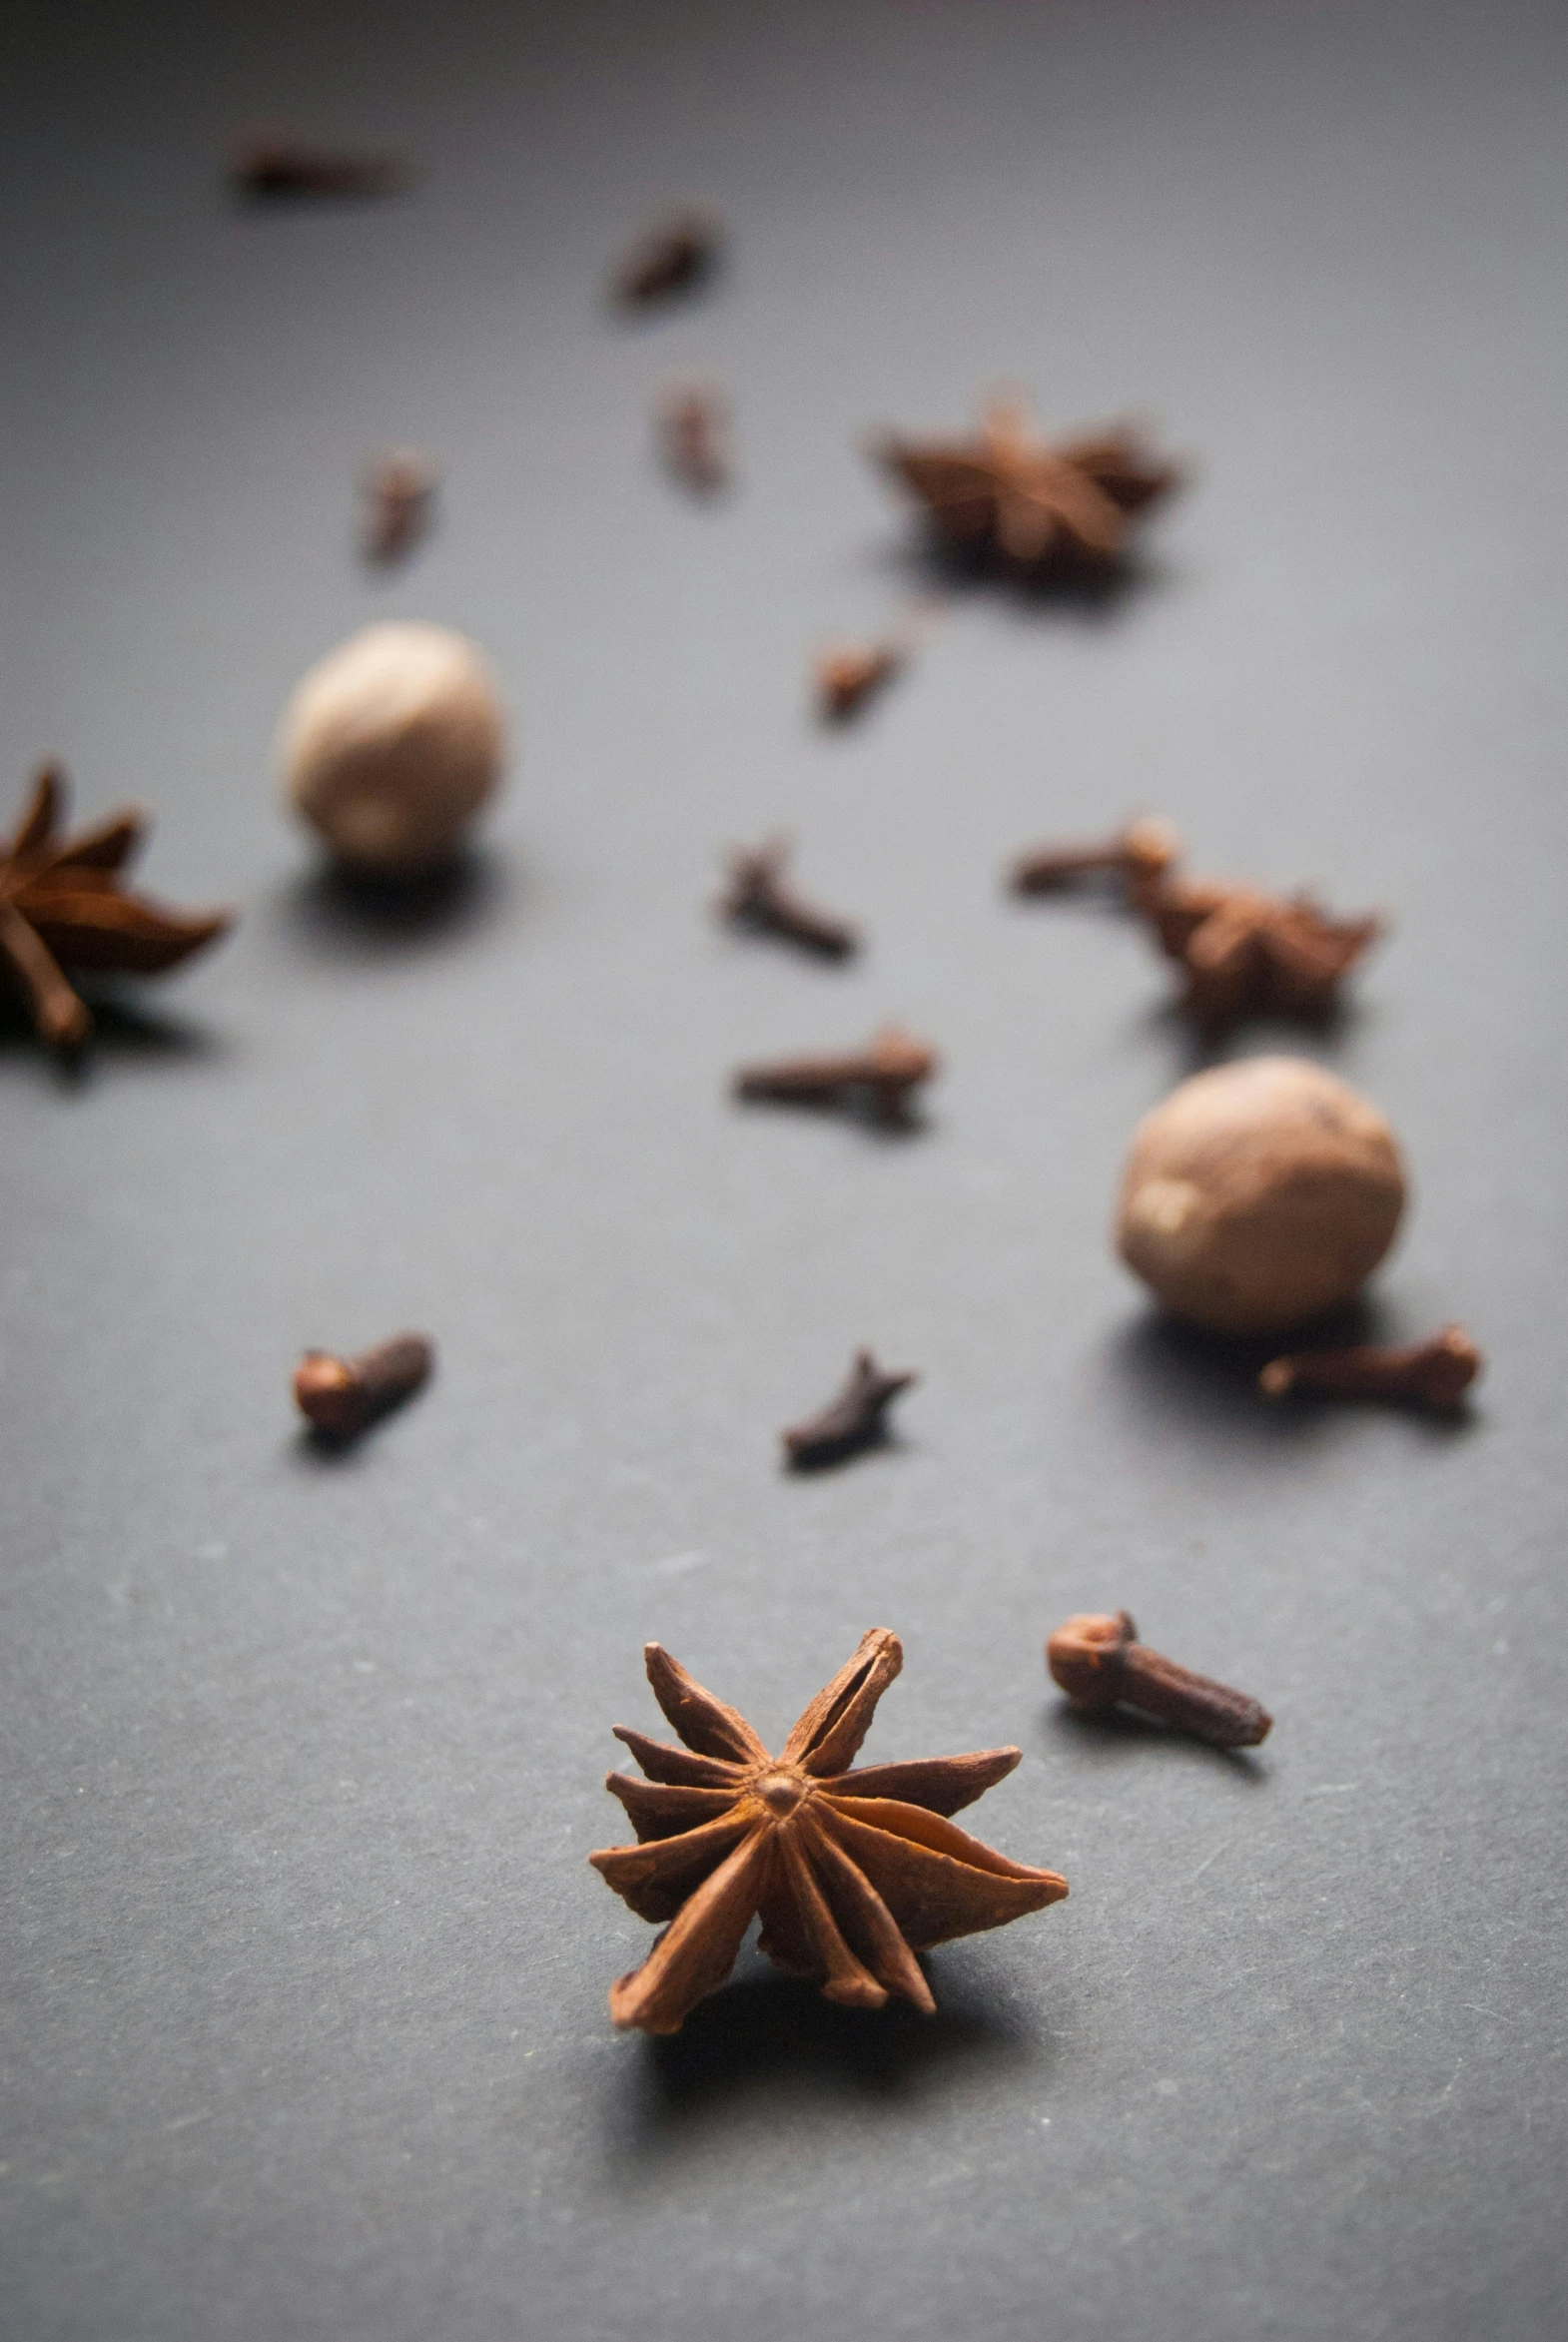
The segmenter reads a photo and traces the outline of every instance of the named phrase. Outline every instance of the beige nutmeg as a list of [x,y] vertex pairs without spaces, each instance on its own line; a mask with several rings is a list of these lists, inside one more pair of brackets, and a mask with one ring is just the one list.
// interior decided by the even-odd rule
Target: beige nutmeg
[[1115,1241],[1123,1258],[1175,1314],[1220,1331],[1249,1332],[1291,1324],[1348,1301],[1390,1247],[1404,1203],[1404,1179],[1398,1148],[1383,1117],[1347,1085],[1306,1061],[1274,1057],[1226,1065],[1189,1078],[1142,1122],[1135,1136],[1120,1195]]
[[446,857],[498,783],[506,753],[505,718],[483,659],[473,645],[453,630],[421,622],[386,622],[367,626],[322,659],[301,680],[283,716],[278,745],[289,801],[347,866],[389,877],[412,875]]

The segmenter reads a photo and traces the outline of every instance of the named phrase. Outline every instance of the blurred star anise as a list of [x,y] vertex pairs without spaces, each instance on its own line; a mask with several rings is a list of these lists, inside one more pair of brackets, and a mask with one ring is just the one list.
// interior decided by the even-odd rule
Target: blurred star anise
[[833,1681],[809,1704],[775,1759],[744,1720],[700,1686],[655,1642],[645,1647],[647,1674],[660,1707],[685,1746],[677,1749],[616,1726],[649,1779],[610,1774],[605,1786],[623,1802],[641,1844],[593,1853],[588,1860],[640,1918],[668,1923],[645,1962],[612,1985],[608,2003],[615,2024],[667,2035],[728,1975],[753,1915],[762,1916],[761,1950],[786,1969],[819,1982],[825,1997],[845,2005],[877,2009],[895,1992],[930,2014],[936,2006],[914,1952],[1007,1922],[1059,1900],[1069,1891],[1061,1875],[1012,1863],[944,1818],[973,1802],[1020,1763],[1018,1748],[850,1770],[882,1693],[902,1669],[902,1647],[892,1632],[874,1628]]
[[164,971],[221,934],[230,923],[229,913],[184,916],[123,890],[119,874],[142,841],[141,815],[125,811],[69,843],[59,835],[65,804],[65,779],[60,766],[49,764],[39,771],[32,796],[15,837],[0,849],[0,967],[24,996],[39,1038],[66,1052],[81,1047],[92,1033],[92,1016],[67,979],[66,971],[95,970],[149,974]]
[[1155,460],[1129,425],[1107,427],[1053,443],[1033,431],[1023,406],[1000,399],[987,406],[979,431],[969,440],[917,440],[888,435],[873,451],[923,502],[940,536],[954,549],[989,556],[1013,571],[1031,572],[1050,560],[1108,563],[1124,551],[1129,517],[1177,485],[1180,475],[1174,466]]
[[1163,873],[1134,888],[1133,901],[1149,922],[1165,954],[1184,972],[1186,1008],[1200,1021],[1223,1025],[1254,1012],[1320,1016],[1332,1008],[1340,981],[1383,930],[1377,916],[1334,921],[1306,894],[1290,899],[1227,883],[1173,878]]

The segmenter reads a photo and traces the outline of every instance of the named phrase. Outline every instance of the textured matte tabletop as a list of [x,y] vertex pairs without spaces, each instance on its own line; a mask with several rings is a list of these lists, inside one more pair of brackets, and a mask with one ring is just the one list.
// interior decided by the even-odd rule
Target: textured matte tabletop
[[[5,0],[3,790],[57,751],[87,819],[136,798],[156,819],[146,883],[177,902],[239,905],[233,940],[133,1002],[75,1082],[0,1033],[4,1129],[0,2325],[7,2342],[824,2342],[837,2337],[1546,2342],[1568,2319],[1564,2234],[1563,988],[1568,14],[1552,0],[844,0],[184,6]],[[1146,940],[1104,910],[1010,902],[998,874],[1022,843],[1105,827],[1140,806],[1175,818],[1195,862],[1394,916],[1336,1031],[1235,1036],[1316,1055],[1382,1106],[1408,1149],[1415,1200],[1373,1321],[1411,1332],[1462,1319],[1491,1359],[1467,1422],[1263,1408],[1222,1359],[1162,1329],[1105,1241],[1132,1125],[1194,1061]],[[625,1831],[601,1784],[615,1722],[657,1728],[639,1649],[653,1635],[773,1739],[873,1624],[906,1643],[868,1757],[1020,1744],[1024,1763],[973,1817],[992,1844],[1070,1876],[1065,1905],[931,1955],[939,2015],[842,2013],[745,1952],[735,1982],[666,2043],[611,2032],[604,1989],[650,1940],[583,1859]],[[822,638],[877,630],[931,582],[863,440],[879,424],[957,428],[1006,381],[1053,426],[1136,410],[1193,463],[1126,591],[1101,607],[955,588],[909,673],[841,736],[813,724],[804,675]],[[335,888],[277,807],[271,733],[301,669],[377,613],[447,621],[486,646],[517,721],[514,777],[464,876],[397,915]],[[1277,1722],[1255,1759],[1066,1718],[1040,1654],[1063,1614],[1126,1604],[1153,1643],[1263,1698]],[[737,1060],[857,1041],[892,1016],[944,1051],[925,1129],[902,1138],[728,1102]],[[429,1392],[342,1461],[301,1443],[287,1377],[304,1345],[356,1346],[409,1323],[441,1345]],[[388,202],[247,213],[221,184],[230,132],[256,120],[408,153],[423,183]],[[722,847],[794,831],[804,883],[868,925],[869,950],[837,969],[723,933],[708,912]],[[711,293],[644,325],[605,312],[606,265],[662,202],[721,207],[734,255]],[[858,1341],[922,1373],[886,1450],[809,1481],[780,1474],[776,1432],[828,1395]],[[438,532],[385,581],[356,559],[355,475],[369,449],[404,440],[446,466]],[[732,497],[694,503],[653,460],[649,406],[684,375],[729,386],[741,460]]]

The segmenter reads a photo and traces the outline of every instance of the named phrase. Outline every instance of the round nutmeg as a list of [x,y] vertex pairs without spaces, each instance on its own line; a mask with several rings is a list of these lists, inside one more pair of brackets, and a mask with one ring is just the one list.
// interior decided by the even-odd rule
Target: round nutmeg
[[1116,1226],[1116,1244],[1125,1261],[1176,1315],[1227,1332],[1259,1331],[1304,1319],[1351,1299],[1393,1240],[1404,1200],[1404,1179],[1397,1146],[1383,1117],[1348,1086],[1304,1060],[1265,1057],[1216,1068],[1185,1081],[1138,1127],[1124,1177]]
[[279,747],[289,800],[346,865],[385,876],[410,875],[443,859],[498,783],[507,748],[503,714],[484,662],[471,642],[447,628],[420,622],[387,622],[365,627],[311,668],[292,696],[281,725]]

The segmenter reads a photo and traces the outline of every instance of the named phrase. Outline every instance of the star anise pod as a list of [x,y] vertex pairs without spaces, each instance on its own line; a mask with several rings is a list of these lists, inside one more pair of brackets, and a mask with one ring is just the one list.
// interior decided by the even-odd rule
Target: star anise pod
[[605,1786],[622,1801],[641,1844],[592,1853],[589,1861],[640,1918],[667,1924],[646,1960],[611,1986],[609,2008],[615,2024],[667,2035],[728,1975],[753,1915],[761,1914],[760,1949],[784,1968],[820,1983],[825,1997],[844,2005],[875,2009],[896,1993],[930,2014],[936,2006],[914,1952],[1011,1921],[1063,1898],[1069,1889],[1059,1874],[1012,1863],[947,1820],[1018,1766],[1018,1748],[849,1770],[883,1692],[902,1669],[902,1646],[889,1630],[873,1629],[852,1659],[808,1706],[775,1759],[740,1715],[702,1688],[655,1642],[645,1647],[646,1668],[655,1697],[685,1748],[670,1747],[616,1726],[648,1780],[611,1773]]
[[1347,921],[1334,921],[1307,895],[1287,899],[1225,883],[1159,877],[1133,890],[1135,903],[1151,925],[1163,950],[1185,973],[1185,1005],[1204,1022],[1223,1023],[1249,1013],[1322,1014],[1332,1003],[1340,980],[1382,930],[1382,923],[1375,915]]
[[1129,517],[1178,484],[1179,471],[1153,458],[1130,425],[1111,426],[1051,443],[1033,431],[1024,408],[1011,401],[995,401],[986,408],[979,431],[970,439],[914,440],[889,434],[873,451],[923,502],[939,534],[952,548],[994,558],[1013,571],[1032,572],[1050,560],[1107,563],[1125,549]]
[[38,1036],[60,1051],[80,1048],[92,1033],[92,1016],[67,979],[66,971],[95,970],[149,974],[164,971],[226,931],[229,913],[187,917],[122,889],[120,874],[141,843],[143,824],[137,812],[122,812],[71,842],[61,838],[67,784],[60,766],[50,763],[39,770],[32,797],[14,839],[0,849],[0,963],[25,998]]

